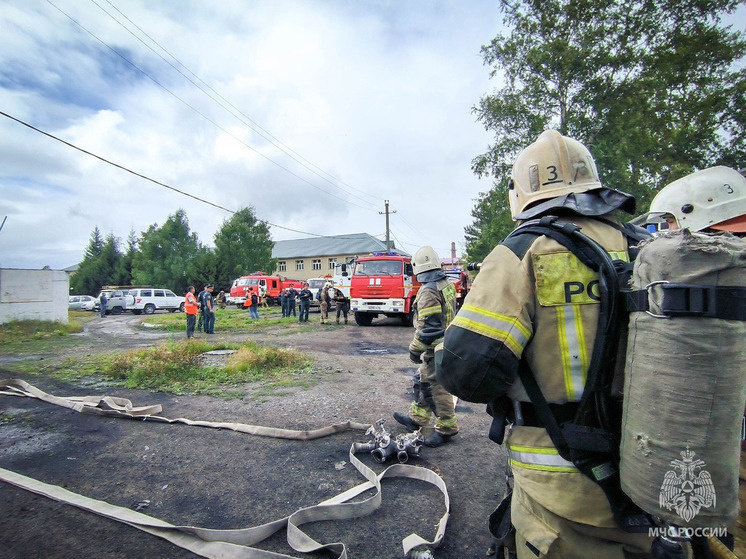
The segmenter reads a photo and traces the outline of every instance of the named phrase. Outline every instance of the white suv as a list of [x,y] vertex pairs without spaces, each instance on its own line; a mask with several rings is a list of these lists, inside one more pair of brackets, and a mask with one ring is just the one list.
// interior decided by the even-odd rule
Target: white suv
[[184,297],[180,297],[168,289],[147,288],[129,289],[129,294],[134,297],[134,302],[130,308],[134,314],[152,314],[157,310],[167,310],[171,312],[184,311]]

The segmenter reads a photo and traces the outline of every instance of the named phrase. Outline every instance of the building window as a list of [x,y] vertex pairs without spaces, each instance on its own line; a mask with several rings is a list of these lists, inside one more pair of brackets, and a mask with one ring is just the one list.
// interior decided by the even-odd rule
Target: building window
[[321,260],[319,259],[314,259],[312,262],[313,266],[313,270],[321,270]]
[[278,271],[281,272],[285,272],[286,270],[286,263],[285,261],[282,261],[278,262]]
[[302,260],[296,260],[295,263],[295,267],[296,271],[302,271],[304,268],[304,261]]
[[329,268],[330,270],[334,270],[337,262],[337,258],[329,258],[328,260],[329,264]]

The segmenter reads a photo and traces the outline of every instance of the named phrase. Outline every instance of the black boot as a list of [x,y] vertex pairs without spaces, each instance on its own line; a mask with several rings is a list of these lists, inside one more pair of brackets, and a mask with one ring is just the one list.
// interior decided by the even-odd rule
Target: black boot
[[398,412],[394,412],[393,416],[396,421],[402,425],[413,431],[418,431],[422,426],[418,424],[407,415]]
[[424,440],[424,444],[429,447],[438,447],[443,445],[447,443],[455,435],[448,435],[439,433],[436,431]]

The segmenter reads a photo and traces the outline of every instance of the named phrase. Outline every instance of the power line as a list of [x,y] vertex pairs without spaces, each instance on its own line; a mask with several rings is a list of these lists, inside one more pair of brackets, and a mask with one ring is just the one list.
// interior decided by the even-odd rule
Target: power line
[[170,90],[149,74],[140,68],[86,28],[76,20],[57,6],[50,0],[46,1],[76,25],[86,32],[119,57],[162,89],[207,121],[249,149],[253,151],[271,163],[314,188],[344,202],[365,210],[374,211],[369,208],[366,208],[345,199],[314,184],[261,152],[234,135]]
[[[144,175],[77,146],[58,137],[4,112],[0,110],[1,115],[33,130],[83,153],[122,170],[160,186],[171,190],[177,193],[222,210],[234,215],[236,212],[218,204],[191,194],[177,188]],[[257,220],[268,225],[290,231],[318,237],[325,237],[325,235],[316,234],[298,230],[272,223],[265,220]]]
[[211,99],[244,124],[310,171],[329,183],[366,203],[370,203],[347,191],[320,174],[313,169],[315,169],[331,178],[331,179],[373,199],[380,199],[337,178],[313,163],[291,148],[252,119],[191,70],[156,40],[108,0],[105,1],[139,31],[178,64],[182,68],[228,105],[232,109],[236,111],[254,126],[251,126],[217,100],[178,68],[148,45],[121,22],[104,9],[96,0],[90,0],[99,8],[140,42]]

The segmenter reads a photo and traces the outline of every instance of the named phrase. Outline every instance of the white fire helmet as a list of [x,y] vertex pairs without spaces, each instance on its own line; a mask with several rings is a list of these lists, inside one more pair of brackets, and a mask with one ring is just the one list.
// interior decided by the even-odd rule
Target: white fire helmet
[[324,284],[324,287],[329,288],[333,287],[332,286],[332,283],[328,281]]
[[440,258],[432,247],[428,246],[422,246],[415,254],[412,260],[413,272],[417,275],[429,271],[441,268]]
[[539,201],[566,195],[570,193],[580,193],[602,188],[595,162],[588,149],[578,141],[562,135],[555,130],[545,130],[536,141],[524,149],[518,156],[513,166],[508,196],[513,219],[533,204]]
[[695,232],[707,229],[746,233],[746,177],[734,169],[723,166],[717,166],[695,172],[673,182],[661,189],[651,203],[649,212],[634,222],[650,223],[673,216],[679,228],[686,228]]

